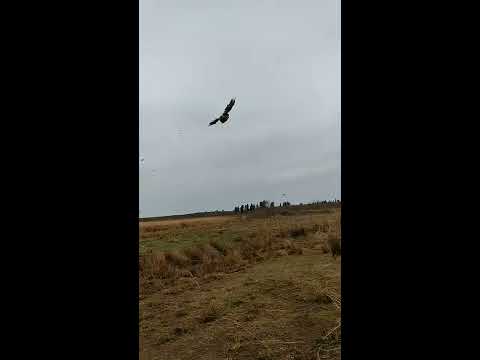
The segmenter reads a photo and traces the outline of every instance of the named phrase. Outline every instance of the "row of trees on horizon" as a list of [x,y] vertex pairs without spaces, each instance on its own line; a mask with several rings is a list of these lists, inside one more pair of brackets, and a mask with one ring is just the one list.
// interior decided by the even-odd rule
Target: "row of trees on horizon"
[[[235,206],[233,210],[235,214],[243,213],[252,212],[260,208],[260,209],[265,208],[284,207],[293,206],[290,202],[286,201],[282,202],[275,206],[275,202],[266,200],[263,200],[256,204],[244,204],[239,206]],[[296,204],[300,206],[309,205],[324,206],[328,207],[333,205],[337,206],[341,204],[340,200],[334,199],[336,200],[331,200],[315,201],[308,203],[302,203]],[[222,213],[226,210],[221,210],[209,211],[207,210],[202,212],[194,213],[194,214]],[[180,215],[171,215],[166,217],[185,217],[193,214],[178,214]],[[142,212],[140,209],[139,214],[139,218],[142,218]]]

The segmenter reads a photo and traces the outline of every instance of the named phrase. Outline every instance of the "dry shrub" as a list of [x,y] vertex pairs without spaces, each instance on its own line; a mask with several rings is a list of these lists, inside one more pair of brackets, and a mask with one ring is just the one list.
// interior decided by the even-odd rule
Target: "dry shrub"
[[176,336],[180,336],[188,333],[189,330],[186,328],[181,326],[174,328],[174,335]]
[[176,266],[183,267],[184,267],[190,263],[190,261],[188,257],[184,254],[176,250],[174,250],[165,253],[165,259],[170,263]]
[[193,275],[189,270],[185,269],[176,268],[175,271],[175,277],[180,278],[189,278],[193,277]]
[[272,238],[273,238],[272,236],[268,236],[265,240],[265,249],[270,250],[273,248],[273,242]]
[[333,302],[328,289],[318,287],[313,290],[312,299],[310,299],[314,302],[322,304],[329,304]]
[[215,248],[209,244],[205,244],[201,246],[202,254],[201,258],[200,265],[195,272],[199,274],[203,275],[217,271],[222,265],[223,261],[223,257],[221,253]]
[[302,236],[306,236],[306,231],[304,227],[297,227],[299,228],[294,228],[289,231],[290,236],[294,238]]
[[219,252],[224,255],[226,255],[227,250],[230,248],[224,241],[216,240],[218,239],[212,239],[214,240],[210,240],[209,244]]
[[293,248],[293,242],[289,239],[283,239],[277,243],[276,246],[277,247],[280,249],[289,249]]
[[169,267],[164,254],[160,252],[154,253],[148,252],[150,253],[140,256],[139,261],[139,273],[141,278],[149,279],[166,277],[169,271]]
[[223,279],[225,275],[224,273],[220,272],[214,272],[207,274],[202,278],[207,281],[212,280],[216,280]]
[[328,246],[331,253],[334,258],[338,257],[336,256],[341,256],[341,240],[338,238],[334,237],[330,237],[328,240]]
[[[279,221],[277,217],[266,220],[252,231],[247,234],[237,236],[237,241],[227,241],[220,239],[212,239],[206,244],[195,245],[184,249],[155,254],[151,252],[140,257],[139,263],[142,285],[148,286],[148,283],[160,278],[162,282],[174,281],[187,277],[203,276],[218,272],[228,272],[238,269],[248,263],[253,263],[267,258],[292,254],[302,254],[304,249],[291,238],[305,236],[312,231],[316,231],[313,236],[308,238],[309,242],[302,246],[313,246],[319,241],[323,244],[328,242],[322,239],[327,235],[318,233],[320,225],[314,224],[312,219],[308,225],[299,224],[292,221]],[[338,253],[334,247],[334,257]],[[281,238],[274,237],[278,234]]]
[[328,281],[320,279],[320,281],[308,285],[303,289],[301,297],[307,302],[313,302],[321,304],[332,304],[337,310],[341,310],[341,297],[336,286],[332,286]]
[[219,318],[223,309],[221,305],[218,301],[212,300],[211,300],[209,304],[206,308],[200,315],[199,321],[202,323],[205,323],[213,321]]
[[242,255],[239,249],[232,249],[234,250],[229,250],[227,254],[223,257],[222,258],[222,263],[219,267],[218,269],[226,273],[236,270],[242,267],[249,262],[242,257]]
[[139,294],[141,299],[142,297],[143,294],[147,293],[148,290],[151,284],[144,276],[140,275],[139,278]]
[[321,248],[322,252],[325,254],[330,252],[330,250],[328,246],[329,245],[323,244],[322,243]]
[[164,253],[160,252],[159,253],[155,253],[153,254],[149,257],[151,262],[151,272],[156,275],[161,277],[162,276],[168,272],[168,265],[166,261]]
[[290,255],[297,254],[302,255],[303,253],[303,249],[299,246],[296,244],[292,243],[292,247],[287,250],[288,254]]
[[179,318],[188,315],[187,311],[184,309],[180,309],[175,312],[175,317]]
[[196,270],[195,272],[199,275],[203,275],[214,272],[218,269],[219,265],[219,263],[215,261],[210,260],[209,258],[205,257],[202,261],[200,265]]
[[284,249],[279,249],[281,250],[277,250],[275,253],[275,256],[284,256],[288,255],[288,252]]
[[324,224],[320,224],[319,223],[317,232],[326,233],[329,231],[330,231],[330,225],[327,223],[322,223]]
[[163,253],[150,253],[142,256],[139,259],[140,266],[139,277],[139,289],[140,297],[154,290],[159,285],[163,285],[165,280],[163,279],[172,279],[176,277],[176,271],[175,267],[167,262]]
[[313,235],[313,238],[315,241],[324,242],[327,240],[328,240],[328,234],[324,232],[318,232]]
[[273,248],[273,247],[271,243],[265,250],[265,257],[268,258],[274,257],[276,253],[274,249]]
[[245,242],[239,249],[239,253],[240,251],[241,258],[249,260],[250,260],[256,257],[255,256],[256,250],[255,249],[250,242]]
[[265,249],[267,246],[267,241],[265,238],[261,237],[253,239],[251,239],[246,241],[247,244],[252,248],[257,251],[263,249]]
[[206,256],[211,259],[215,259],[219,258],[222,254],[215,248],[212,245],[208,244],[204,244],[203,246],[202,244],[202,249],[204,256]]
[[276,251],[272,252],[277,256],[285,254],[302,254],[303,252],[302,248],[291,240],[289,239],[282,239],[278,241],[277,241],[272,244],[272,249]]
[[[204,276],[207,274],[235,269],[246,263],[242,256],[241,249],[228,246],[221,242],[213,241],[209,244],[196,245],[190,248],[186,248],[180,251],[177,250],[161,253],[142,255],[139,259],[139,265],[140,269],[139,274],[141,278],[141,286],[145,288],[156,278],[167,279],[171,281],[184,278],[199,276]],[[251,246],[247,246],[250,251],[252,258],[255,251]]]
[[336,235],[338,239],[341,239],[341,213],[342,212],[338,211],[335,216],[336,226]]
[[144,255],[140,255],[139,258],[139,274],[142,275],[146,270],[146,265],[147,267],[146,260],[146,256]]
[[241,254],[240,250],[236,249],[233,249],[228,251],[226,255],[223,259],[223,262],[225,270],[227,270],[233,267],[244,264],[244,261]]
[[159,230],[157,227],[153,226],[146,226],[142,228],[141,227],[141,232],[148,233],[153,232]]
[[202,261],[203,253],[203,249],[199,246],[198,245],[190,248],[185,248],[183,251],[184,254],[189,258],[192,263],[193,264],[198,263]]
[[244,240],[244,239],[241,235],[237,235],[233,237],[232,240],[233,242],[238,243],[243,242]]
[[272,238],[272,225],[273,225],[272,221],[264,221],[264,222],[257,233],[258,237],[262,238],[268,241],[268,240]]

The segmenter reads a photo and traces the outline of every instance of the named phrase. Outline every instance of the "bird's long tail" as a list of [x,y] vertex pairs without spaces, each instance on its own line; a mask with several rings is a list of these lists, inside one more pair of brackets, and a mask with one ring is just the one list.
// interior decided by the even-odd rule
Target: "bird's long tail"
[[210,126],[216,124],[219,120],[220,119],[216,119],[212,121],[211,121],[208,126]]

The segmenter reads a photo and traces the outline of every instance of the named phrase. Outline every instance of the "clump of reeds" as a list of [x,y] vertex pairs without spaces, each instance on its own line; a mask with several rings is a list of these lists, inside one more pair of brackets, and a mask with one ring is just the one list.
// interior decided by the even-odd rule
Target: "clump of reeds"
[[306,231],[304,227],[295,227],[297,228],[290,229],[289,234],[291,237],[296,238],[302,236],[306,236]]
[[188,257],[183,253],[177,250],[172,250],[174,251],[169,251],[165,253],[165,259],[170,263],[176,266],[183,267],[190,263],[190,261]]
[[213,321],[219,318],[221,315],[223,309],[221,305],[218,301],[214,300],[211,300],[209,304],[206,308],[200,315],[199,321],[202,323],[205,323]]
[[334,258],[334,260],[337,256],[341,256],[341,241],[340,239],[335,237],[332,237],[328,239],[328,247],[330,251],[330,252]]

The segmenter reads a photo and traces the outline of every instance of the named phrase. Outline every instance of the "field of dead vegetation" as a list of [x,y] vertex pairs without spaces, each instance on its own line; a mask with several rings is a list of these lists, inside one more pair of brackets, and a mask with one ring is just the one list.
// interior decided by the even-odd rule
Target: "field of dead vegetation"
[[292,210],[286,215],[276,214],[265,216],[258,214],[144,222],[140,223],[140,305],[140,359],[265,359],[340,359],[341,336],[340,275],[340,209],[310,209],[306,212]]

